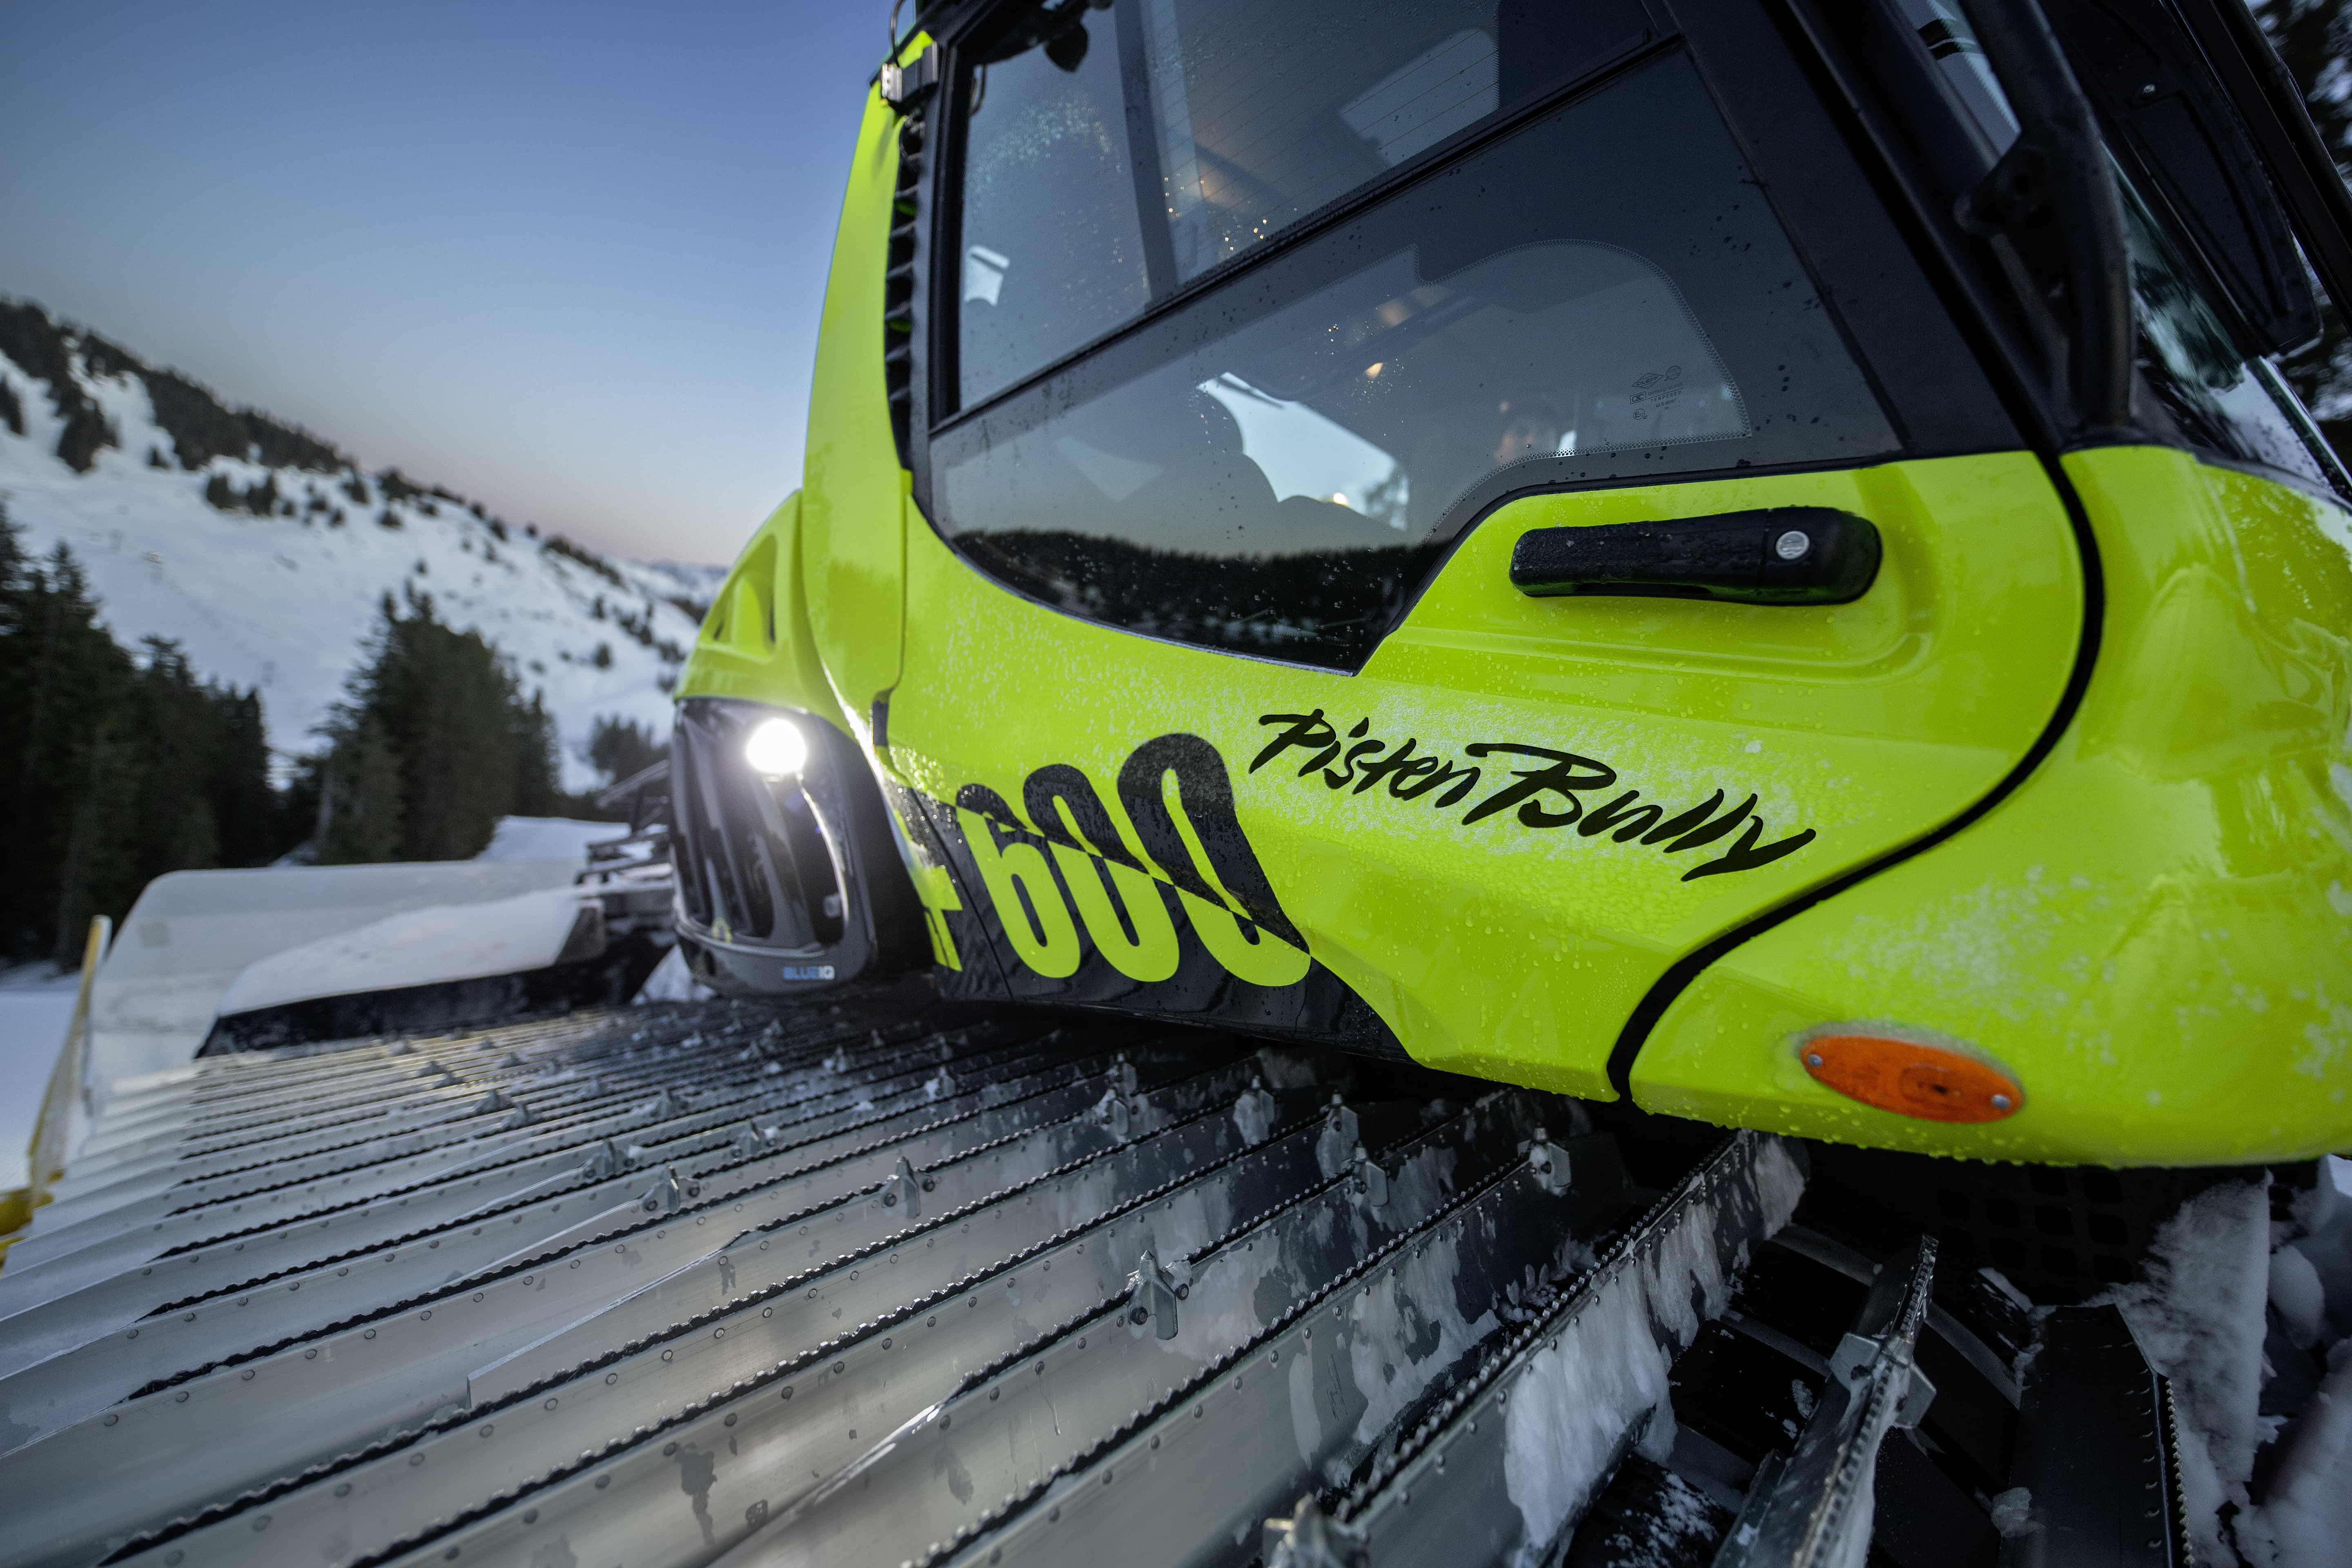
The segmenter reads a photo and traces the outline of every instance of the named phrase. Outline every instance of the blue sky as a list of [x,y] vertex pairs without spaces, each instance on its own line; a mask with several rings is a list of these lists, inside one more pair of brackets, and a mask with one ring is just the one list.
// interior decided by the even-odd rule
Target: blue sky
[[320,0],[0,2],[0,293],[32,299],[244,403],[306,425],[363,459],[449,485],[500,511],[635,557],[725,562],[799,474],[817,312],[860,103],[887,43],[887,0],[614,5],[595,0],[415,0],[369,7]]

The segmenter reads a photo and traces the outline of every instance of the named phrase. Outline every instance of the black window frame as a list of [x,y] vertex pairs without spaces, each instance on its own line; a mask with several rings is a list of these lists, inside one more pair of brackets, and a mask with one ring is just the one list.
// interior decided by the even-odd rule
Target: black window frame
[[[1486,499],[1453,535],[1406,603],[1408,609],[1453,551],[1494,511],[1526,495],[1624,488],[1739,475],[1845,469],[1905,459],[2020,449],[2028,438],[1965,320],[1954,312],[1951,284],[1930,264],[1889,189],[1875,144],[1825,87],[1809,45],[1786,16],[1767,16],[1754,0],[1638,0],[1650,21],[1649,37],[1519,105],[1456,132],[1155,300],[1128,321],[963,407],[956,400],[961,270],[960,197],[971,60],[1032,6],[1027,0],[1006,0],[957,11],[934,28],[940,87],[926,106],[919,202],[927,257],[915,322],[916,359],[908,458],[916,507],[951,550],[934,505],[932,440],[1091,359],[1209,293],[1223,289],[1449,164],[1672,51],[1688,56],[1841,342],[1896,437],[1895,449],[1871,457],[1773,465],[1748,464],[1517,485]],[[1005,592],[1022,591],[989,574]]]
[[[2054,260],[2033,241],[1971,233],[1956,217],[1960,199],[1991,167],[1891,0],[1768,0],[1811,45],[1803,56],[1861,138],[1875,149],[1874,171],[1887,191],[1887,204],[1932,269],[1959,330],[1967,334],[2028,443],[2051,461],[2083,444],[2069,435],[2068,412],[2052,394],[2054,353],[2063,353],[2063,326],[2042,290]],[[2199,441],[2177,421],[2138,363],[2135,363],[2129,426],[2105,433],[2095,444],[2132,441],[2179,450],[2210,466],[2249,473],[2344,506],[2352,502],[2352,477],[2312,422],[2308,411],[2283,383],[2282,411],[2334,488],[2294,470],[2258,463]],[[2151,221],[2185,259],[2209,306],[2234,327],[2233,312],[2213,296],[2194,241],[2162,204],[2150,202]],[[2138,178],[2134,157],[2117,155],[2113,132],[2102,131],[2125,177]],[[2136,328],[2137,360],[2147,346]]]

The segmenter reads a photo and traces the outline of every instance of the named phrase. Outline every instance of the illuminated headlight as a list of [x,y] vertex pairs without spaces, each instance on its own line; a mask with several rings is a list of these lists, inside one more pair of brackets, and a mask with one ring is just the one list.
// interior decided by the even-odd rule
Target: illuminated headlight
[[751,731],[744,742],[744,759],[754,772],[772,779],[797,774],[806,763],[808,752],[806,739],[794,722],[778,716],[761,721]]

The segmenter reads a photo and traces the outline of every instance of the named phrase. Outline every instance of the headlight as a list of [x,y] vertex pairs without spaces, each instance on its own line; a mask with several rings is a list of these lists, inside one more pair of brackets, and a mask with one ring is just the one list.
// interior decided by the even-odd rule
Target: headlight
[[754,772],[772,779],[798,774],[807,761],[808,750],[805,736],[792,721],[774,716],[760,722],[744,741],[744,759]]

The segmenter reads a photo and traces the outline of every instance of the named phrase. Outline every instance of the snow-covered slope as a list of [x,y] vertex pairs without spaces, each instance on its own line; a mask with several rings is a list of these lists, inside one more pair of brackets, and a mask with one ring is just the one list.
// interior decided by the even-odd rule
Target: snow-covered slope
[[[526,690],[539,689],[558,722],[567,788],[585,788],[598,778],[582,754],[596,717],[614,714],[667,731],[671,686],[698,628],[689,608],[714,594],[723,568],[612,561],[499,521],[420,482],[362,473],[318,441],[310,460],[321,467],[264,466],[257,443],[244,457],[211,455],[192,470],[182,466],[183,445],[156,418],[158,372],[68,329],[49,367],[100,413],[115,437],[79,471],[58,454],[71,415],[59,411],[50,380],[0,351],[0,498],[33,553],[65,542],[84,566],[110,630],[129,647],[152,635],[176,639],[203,676],[260,692],[272,746],[286,754],[316,750],[313,731],[340,695],[385,591],[425,590],[449,625],[477,630],[508,657]],[[160,395],[186,401],[188,383],[170,376]],[[260,486],[278,504],[243,502]]]

